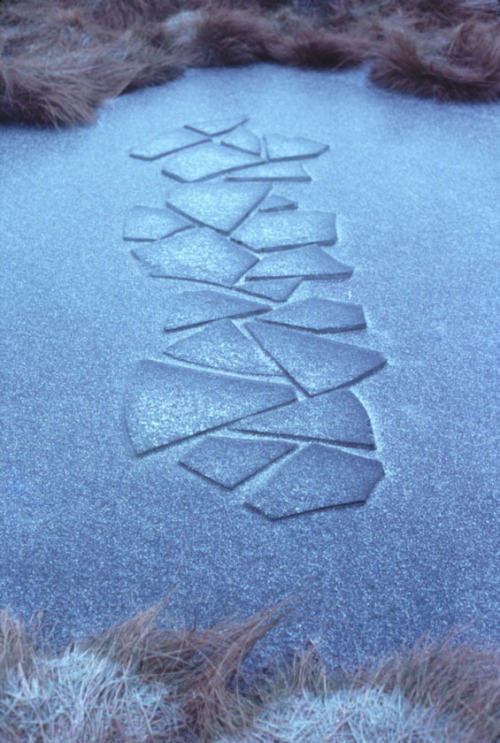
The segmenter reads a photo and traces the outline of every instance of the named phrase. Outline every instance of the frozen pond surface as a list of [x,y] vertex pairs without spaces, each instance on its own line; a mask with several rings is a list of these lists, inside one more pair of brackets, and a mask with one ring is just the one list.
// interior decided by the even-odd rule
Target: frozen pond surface
[[[180,620],[208,622],[234,612],[245,615],[290,595],[297,600],[291,619],[269,637],[268,647],[321,639],[344,657],[386,649],[403,640],[471,618],[483,634],[499,636],[498,413],[498,278],[500,105],[441,105],[387,94],[369,87],[362,70],[346,74],[303,72],[262,65],[245,69],[194,71],[170,85],[122,97],[103,110],[95,127],[56,132],[3,125],[0,130],[2,380],[0,478],[0,593],[3,604],[26,616],[45,608],[47,625],[57,621],[60,639],[97,630],[128,615],[132,605],[146,607],[166,596],[176,584],[169,611]],[[211,438],[188,440],[137,457],[124,415],[135,393],[143,409],[152,410],[137,381],[141,373],[153,395],[165,376],[175,380],[176,394],[201,415],[230,423],[236,468],[214,464],[214,453],[229,445]],[[243,504],[258,501],[266,512],[271,481],[291,493],[299,472],[318,471],[316,494],[300,488],[302,500],[329,493],[325,470],[339,451],[381,463],[385,473],[364,505],[330,509],[275,521]],[[321,399],[302,357],[297,360],[291,339],[312,349],[343,343],[371,350],[370,358],[388,362],[351,388],[362,408],[347,395]],[[200,367],[200,342],[217,370],[223,362],[245,372],[242,351],[257,334],[287,366],[287,385],[274,375],[269,355],[251,347],[262,376],[240,380]],[[317,304],[317,298],[364,308],[352,330],[326,335],[318,318],[329,324],[335,306]],[[191,323],[183,292],[202,291],[209,315],[197,303],[195,328],[164,332],[170,322]],[[244,112],[252,114],[239,135],[200,124],[227,115],[229,128]],[[215,248],[210,262],[193,265],[191,232]],[[326,217],[304,223],[302,214],[336,214],[321,248],[296,247],[322,238]],[[211,168],[223,175],[183,185],[177,178],[207,178],[207,167],[195,150],[211,147]],[[232,170],[261,160],[254,136],[267,136],[272,164]],[[269,466],[270,478],[254,493],[247,473],[251,462],[256,469]],[[291,161],[283,136],[300,138],[306,160]],[[156,444],[159,429],[147,431],[138,426],[136,451]],[[241,421],[237,384],[252,392],[244,404],[259,416]],[[182,247],[175,258],[151,240],[150,230]],[[223,159],[205,139],[215,133],[227,142]],[[207,379],[216,409],[199,410]],[[355,268],[348,280],[331,280],[337,265]],[[163,210],[168,197],[178,211],[167,213],[132,211],[137,206]],[[206,272],[222,289],[193,282]],[[178,133],[186,123],[196,124],[200,137]],[[308,140],[330,145],[329,152],[311,152]],[[176,420],[180,436],[190,435],[189,420]],[[333,429],[324,418],[333,407],[340,412]],[[177,179],[161,174],[169,157]],[[289,412],[311,400],[304,418]],[[257,224],[273,224],[262,243]],[[249,268],[249,280],[227,289]],[[340,458],[347,474],[355,460]],[[256,180],[239,180],[254,167]],[[217,342],[231,349],[222,360]],[[228,320],[228,304],[241,319]],[[227,242],[232,229],[242,244]],[[190,374],[174,371],[189,361]],[[296,176],[299,165],[312,181]],[[291,305],[313,296],[314,304]],[[362,477],[379,480],[376,469]],[[331,448],[338,443],[363,449]]]

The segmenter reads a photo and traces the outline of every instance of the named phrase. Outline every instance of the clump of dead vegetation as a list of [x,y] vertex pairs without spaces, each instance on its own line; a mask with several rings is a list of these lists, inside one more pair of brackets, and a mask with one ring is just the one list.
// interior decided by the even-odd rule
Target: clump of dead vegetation
[[162,84],[182,74],[184,68],[245,64],[264,61],[296,66],[336,70],[365,62],[371,63],[371,81],[392,90],[440,100],[493,101],[500,98],[500,5],[492,0],[322,0],[314,2],[286,0],[80,0],[4,0],[0,5],[0,120],[57,125],[91,121],[97,108],[103,100],[140,87]]
[[478,647],[459,641],[456,632],[440,641],[423,640],[414,647],[356,669],[330,672],[313,644],[287,661],[274,658],[263,671],[244,671],[244,662],[256,644],[284,615],[283,605],[263,612],[243,622],[229,620],[207,629],[169,629],[158,621],[164,602],[96,636],[72,642],[65,649],[52,649],[32,625],[27,628],[6,609],[0,615],[0,740],[5,743],[209,743],[456,743],[496,743],[500,738],[500,649]]

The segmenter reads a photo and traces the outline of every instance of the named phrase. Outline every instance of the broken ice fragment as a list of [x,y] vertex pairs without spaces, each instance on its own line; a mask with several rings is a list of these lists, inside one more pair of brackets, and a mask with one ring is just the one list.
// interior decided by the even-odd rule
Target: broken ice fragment
[[146,360],[138,364],[134,379],[126,399],[125,412],[128,431],[136,453],[140,454],[190,437],[235,421],[247,415],[275,407],[295,399],[295,393],[292,387],[284,384],[256,381],[154,361]]
[[191,450],[179,460],[185,467],[219,484],[228,489],[232,489],[263,470],[269,465],[296,448],[296,444],[274,441],[261,441],[253,439],[234,438],[218,436],[209,436]]
[[332,507],[365,502],[384,475],[384,471],[380,462],[348,453],[319,444],[311,444],[285,459],[277,471],[263,484],[259,484],[258,492],[247,498],[246,503],[270,519],[278,519]]

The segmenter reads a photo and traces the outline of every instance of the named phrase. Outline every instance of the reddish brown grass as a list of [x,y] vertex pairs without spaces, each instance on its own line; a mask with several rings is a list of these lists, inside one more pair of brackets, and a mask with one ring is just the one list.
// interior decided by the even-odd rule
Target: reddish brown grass
[[284,0],[82,0],[42,0],[36,3],[12,0],[4,0],[0,5],[0,119],[55,125],[90,121],[95,110],[104,99],[138,87],[161,84],[179,75],[186,66],[199,67],[247,64],[262,61],[333,70],[371,60],[371,79],[375,84],[400,92],[441,100],[490,101],[500,98],[500,7],[498,3],[457,0],[328,0],[314,8],[302,8]]

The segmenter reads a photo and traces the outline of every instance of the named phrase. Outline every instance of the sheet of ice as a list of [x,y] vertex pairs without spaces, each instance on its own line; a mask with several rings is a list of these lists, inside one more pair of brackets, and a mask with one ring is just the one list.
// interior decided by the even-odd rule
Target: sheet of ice
[[232,430],[244,432],[299,439],[309,441],[313,439],[344,446],[375,448],[373,432],[369,417],[363,405],[350,390],[339,390],[285,405],[275,411],[255,415],[231,426]]
[[195,280],[230,287],[234,285],[257,260],[253,254],[213,230],[202,228],[197,228],[152,244],[142,245],[132,250],[133,255],[150,269],[150,275],[156,277],[164,277]]
[[254,495],[248,497],[245,503],[261,512],[269,519],[279,519],[328,508],[362,503],[366,501],[378,483],[384,476],[384,470],[379,461],[351,454],[319,444],[311,444],[286,459],[279,468]]
[[221,436],[209,436],[180,459],[180,463],[192,471],[202,475],[207,478],[228,489],[234,488],[263,470],[270,464],[296,448],[296,444],[275,441],[225,437]]
[[[99,110],[97,126],[53,130],[0,124],[0,185],[2,422],[0,429],[0,591],[3,603],[26,620],[43,607],[46,625],[59,643],[97,633],[170,595],[168,613],[189,625],[195,616],[202,627],[235,613],[243,618],[290,595],[300,596],[288,618],[265,637],[256,649],[255,665],[313,638],[342,662],[356,664],[368,656],[392,651],[430,631],[437,634],[472,618],[470,638],[487,641],[500,637],[498,481],[498,343],[499,292],[498,123],[500,104],[441,104],[377,90],[364,71],[310,71],[266,65],[189,71],[172,83],[124,95]],[[159,131],[217,115],[222,103],[228,117],[249,109],[254,132],[303,136],[332,145],[329,152],[305,164],[314,179],[310,184],[287,184],[286,194],[303,208],[338,213],[339,240],[334,257],[357,268],[349,282],[301,282],[292,301],[313,296],[363,304],[369,326],[348,341],[380,350],[390,360],[385,369],[352,388],[369,413],[386,475],[363,507],[339,508],[274,522],[242,508],[242,502],[280,462],[230,493],[177,465],[193,439],[141,458],[134,454],[123,419],[123,402],[138,359],[160,358],[169,339],[161,333],[166,292],[186,290],[186,282],[143,277],[121,236],[124,217],[134,203],[163,207],[167,185],[157,165],[128,157],[130,146],[155,139]]]
[[144,360],[138,364],[135,376],[126,396],[125,413],[128,431],[136,453],[141,454],[185,439],[200,433],[218,428],[252,413],[275,407],[295,399],[295,393],[292,387],[284,384],[256,381],[149,360]]
[[271,186],[257,183],[233,184],[222,182],[206,184],[191,184],[175,187],[168,192],[167,205],[200,224],[211,227],[225,234],[231,233],[266,197],[270,192]]

